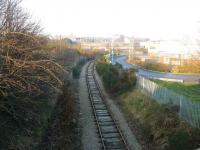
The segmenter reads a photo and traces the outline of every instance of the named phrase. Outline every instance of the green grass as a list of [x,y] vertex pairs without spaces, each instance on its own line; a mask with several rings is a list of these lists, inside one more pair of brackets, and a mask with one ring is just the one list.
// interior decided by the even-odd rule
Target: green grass
[[200,85],[191,83],[183,83],[171,82],[167,81],[169,82],[165,81],[155,80],[153,81],[160,85],[174,91],[175,92],[179,94],[181,94],[190,98],[191,100],[198,101],[200,102]]

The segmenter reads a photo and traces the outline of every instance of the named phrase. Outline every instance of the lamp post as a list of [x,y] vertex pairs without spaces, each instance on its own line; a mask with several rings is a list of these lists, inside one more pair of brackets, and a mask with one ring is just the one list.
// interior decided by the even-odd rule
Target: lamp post
[[113,39],[111,39],[110,47],[109,54],[110,55],[111,63],[113,63],[113,53],[114,55],[113,48]]
[[112,50],[111,54],[112,52],[111,56],[112,54],[111,62],[113,65],[113,53],[114,55],[113,46],[113,41],[112,39],[111,46],[111,52]]

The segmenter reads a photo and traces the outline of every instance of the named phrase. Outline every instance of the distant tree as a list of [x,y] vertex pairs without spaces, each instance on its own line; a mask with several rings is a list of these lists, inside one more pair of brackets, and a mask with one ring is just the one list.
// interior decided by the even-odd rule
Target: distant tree
[[188,60],[187,60],[183,62],[182,63],[182,64],[178,66],[174,66],[172,70],[172,72],[177,73],[189,73],[200,74],[200,60],[198,59],[193,58]]

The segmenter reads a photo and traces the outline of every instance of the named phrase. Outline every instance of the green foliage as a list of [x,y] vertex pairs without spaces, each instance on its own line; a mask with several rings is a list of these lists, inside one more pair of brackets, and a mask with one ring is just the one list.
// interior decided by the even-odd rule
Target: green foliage
[[168,107],[162,106],[145,95],[138,89],[133,89],[132,91],[122,94],[120,98],[120,104],[122,104],[122,107],[124,111],[130,118],[130,120],[137,120],[136,124],[143,130],[143,138],[148,142],[154,143],[159,150],[190,150],[194,149],[198,147],[198,143],[200,143],[200,131],[192,128],[187,124],[179,119],[177,115],[171,111]]
[[[78,115],[76,109],[76,98],[73,93],[74,93],[73,88],[72,90],[73,85],[67,80],[65,80],[62,89],[62,93],[58,98],[54,109],[50,119],[49,118],[48,126],[41,142],[37,148],[35,149],[38,150],[59,150],[66,149],[75,150],[80,149],[78,133],[76,131],[78,123],[76,120],[78,119]],[[71,142],[66,142],[66,141],[70,141]]]
[[[0,149],[7,149],[11,142],[15,149],[29,149],[30,143],[27,142],[30,137],[33,141],[39,141],[39,139],[42,135],[47,121],[50,116],[50,114],[54,104],[53,100],[55,95],[54,96],[55,93],[52,88],[50,88],[47,84],[43,83],[41,83],[41,87],[45,90],[49,92],[46,93],[42,93],[38,95],[37,94],[33,95],[29,95],[28,93],[23,93],[23,95],[16,95],[18,94],[13,91],[13,95],[11,95],[5,98],[0,98],[1,102],[7,102],[6,106],[12,110],[8,112],[7,110],[3,109],[0,110],[0,120],[1,124],[0,131]],[[27,143],[25,144],[21,144],[21,142]]]
[[117,94],[118,94],[124,91],[131,89],[136,83],[136,78],[134,70],[122,70],[122,66],[119,64],[114,65],[107,63],[107,62],[104,58],[97,62],[96,68],[98,73],[99,73],[103,80],[104,85],[107,91]]
[[86,60],[88,59],[84,58],[82,59],[77,63],[75,67],[72,68],[72,73],[74,78],[78,79],[80,75],[82,66],[88,61]]
[[186,150],[193,149],[193,148],[190,143],[191,143],[190,135],[184,130],[179,130],[175,132],[169,137],[170,149],[171,150]]
[[128,90],[129,89],[135,85],[136,85],[136,81],[137,81],[135,73],[135,70],[131,69],[129,70],[124,71],[121,73],[120,80],[120,85],[124,91]]
[[113,89],[117,88],[116,87],[116,83],[118,82],[119,78],[119,73],[115,65],[114,67],[112,64],[102,63],[98,63],[96,67],[98,73],[101,75],[104,82],[104,83],[106,90],[113,91]]

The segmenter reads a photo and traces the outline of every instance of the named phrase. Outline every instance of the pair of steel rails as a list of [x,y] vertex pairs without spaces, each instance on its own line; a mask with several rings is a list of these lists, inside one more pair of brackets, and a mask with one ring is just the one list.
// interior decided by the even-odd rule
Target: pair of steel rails
[[90,61],[88,65],[86,71],[86,80],[89,96],[90,101],[94,116],[97,127],[103,150],[112,150],[110,149],[117,150],[129,150],[129,147],[118,125],[116,121],[113,117],[111,112],[109,108],[106,104],[105,98],[102,92],[98,83],[94,72],[95,68],[95,63],[94,61]]

